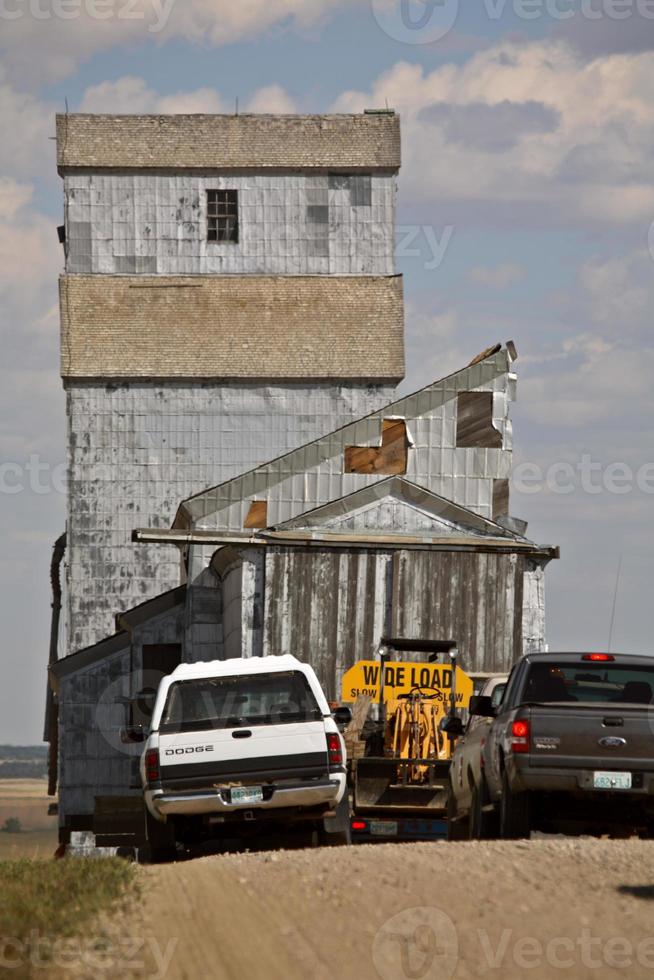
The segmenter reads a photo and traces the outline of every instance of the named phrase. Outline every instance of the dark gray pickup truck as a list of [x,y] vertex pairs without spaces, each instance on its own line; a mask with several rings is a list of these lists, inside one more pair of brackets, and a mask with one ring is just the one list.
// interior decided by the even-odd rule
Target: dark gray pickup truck
[[485,698],[472,700],[470,713],[493,718],[484,748],[483,808],[487,816],[499,811],[500,836],[511,839],[529,837],[532,830],[557,833],[628,836],[637,833],[646,838],[654,835],[654,658],[594,653],[580,654],[529,654],[514,666],[501,704],[496,708]]

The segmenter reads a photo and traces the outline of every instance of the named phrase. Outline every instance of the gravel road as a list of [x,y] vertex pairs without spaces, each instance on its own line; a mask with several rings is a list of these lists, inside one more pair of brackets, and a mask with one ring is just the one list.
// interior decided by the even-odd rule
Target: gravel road
[[146,967],[137,974],[174,980],[208,978],[235,980],[460,980],[471,977],[506,978],[654,978],[654,842],[550,839],[527,842],[386,845],[235,855],[208,858],[141,870],[143,903],[116,928],[145,940]]

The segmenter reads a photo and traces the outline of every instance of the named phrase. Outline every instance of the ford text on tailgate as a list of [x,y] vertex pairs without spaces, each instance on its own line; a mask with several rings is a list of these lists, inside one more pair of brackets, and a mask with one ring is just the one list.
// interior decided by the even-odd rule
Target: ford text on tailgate
[[546,831],[654,835],[654,659],[606,654],[529,655],[515,666],[504,701],[491,728],[488,749],[488,775],[492,797],[499,809],[503,836],[527,836],[533,828]]

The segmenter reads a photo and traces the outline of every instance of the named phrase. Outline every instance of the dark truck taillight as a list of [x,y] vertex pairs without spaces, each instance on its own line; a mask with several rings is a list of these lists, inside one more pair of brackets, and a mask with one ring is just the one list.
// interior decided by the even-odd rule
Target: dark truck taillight
[[330,768],[337,768],[343,766],[343,755],[341,742],[339,734],[334,733],[327,733],[327,744],[329,759],[329,764]]
[[530,746],[530,722],[524,719],[516,719],[512,725],[512,732],[511,751],[518,754],[523,753],[528,753]]
[[146,752],[145,761],[145,766],[146,780],[148,784],[151,784],[159,781],[160,776],[159,753],[157,749],[151,749]]

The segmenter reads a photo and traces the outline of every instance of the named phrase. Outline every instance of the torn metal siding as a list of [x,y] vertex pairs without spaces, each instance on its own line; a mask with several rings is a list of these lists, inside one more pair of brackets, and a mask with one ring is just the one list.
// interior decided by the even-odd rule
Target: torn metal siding
[[[193,384],[79,384],[70,385],[67,392],[69,457],[67,600],[68,653],[87,647],[111,633],[115,614],[177,586],[180,581],[179,549],[131,545],[131,531],[137,526],[169,527],[181,499],[222,479],[226,479],[280,452],[285,452],[387,402],[393,389],[373,386]],[[216,625],[208,644],[217,640]]]
[[522,654],[522,622],[524,558],[514,555],[411,552],[405,551],[395,555],[393,602],[393,635],[413,638],[456,639],[464,669],[474,672],[503,672],[508,670]]
[[265,573],[266,584],[263,623],[263,655],[291,653],[314,667],[329,700],[340,699],[340,684],[343,673],[358,660],[374,658],[379,641],[390,625],[390,605],[389,574],[392,561],[390,553],[377,553],[267,548]]
[[[511,371],[512,360],[505,350],[482,362],[467,368],[414,394],[398,400],[387,407],[273,461],[184,502],[179,509],[176,526],[193,525],[200,528],[242,529],[252,499],[266,499],[268,503],[268,521],[273,526],[287,521],[309,509],[342,497],[378,482],[382,477],[344,472],[345,449],[349,446],[380,446],[384,418],[405,418],[413,442],[408,451],[406,479],[490,519],[493,514],[494,480],[510,478],[512,465],[512,429],[508,415],[509,405],[515,396],[515,377]],[[456,448],[456,414],[458,393],[472,390],[491,392],[493,396],[494,425],[502,435],[502,448]]]
[[[395,177],[390,174],[370,174],[368,198],[356,194],[361,177],[343,175],[336,186],[327,174],[234,172],[222,175],[73,173],[65,177],[66,247],[66,269],[68,273],[191,275],[240,274],[316,275],[392,275],[395,271]],[[239,243],[208,241],[206,196],[208,190],[237,190],[239,197]]]

